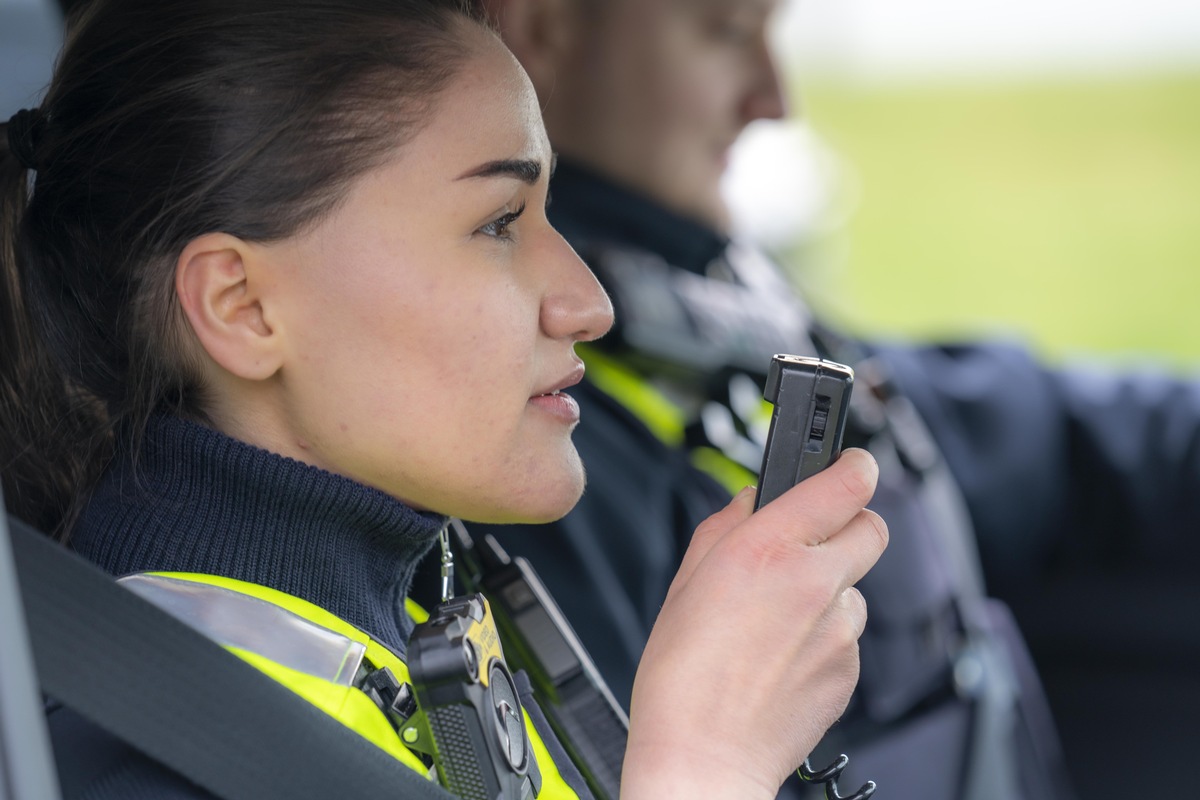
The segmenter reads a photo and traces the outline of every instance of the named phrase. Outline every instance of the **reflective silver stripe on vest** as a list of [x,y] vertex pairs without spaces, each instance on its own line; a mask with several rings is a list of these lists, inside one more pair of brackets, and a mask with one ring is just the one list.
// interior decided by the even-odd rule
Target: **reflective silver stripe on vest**
[[252,652],[288,668],[347,687],[352,685],[367,650],[364,645],[263,600],[222,587],[158,575],[136,574],[119,579],[119,583],[221,645]]

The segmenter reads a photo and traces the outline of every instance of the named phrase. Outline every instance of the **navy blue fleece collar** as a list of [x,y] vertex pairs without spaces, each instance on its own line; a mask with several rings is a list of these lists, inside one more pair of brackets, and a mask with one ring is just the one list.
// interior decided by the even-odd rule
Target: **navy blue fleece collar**
[[153,570],[194,572],[221,575],[270,587],[317,604],[403,654],[411,626],[402,606],[417,562],[429,550],[446,518],[417,511],[381,492],[338,475],[253,447],[197,424],[166,416],[151,420],[135,469],[130,459],[119,459],[108,469],[71,536],[72,547],[114,575]]

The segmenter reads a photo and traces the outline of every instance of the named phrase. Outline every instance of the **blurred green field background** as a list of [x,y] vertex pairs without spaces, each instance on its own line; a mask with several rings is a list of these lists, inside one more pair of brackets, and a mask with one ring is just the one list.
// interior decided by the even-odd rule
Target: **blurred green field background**
[[874,85],[810,78],[800,83],[802,114],[839,157],[845,176],[837,205],[846,211],[845,221],[787,255],[799,267],[798,279],[823,311],[864,334],[938,338],[1003,334],[1023,337],[1050,361],[1085,353],[1125,359],[1147,354],[1172,367],[1200,365],[1200,71],[1191,73],[931,85]]

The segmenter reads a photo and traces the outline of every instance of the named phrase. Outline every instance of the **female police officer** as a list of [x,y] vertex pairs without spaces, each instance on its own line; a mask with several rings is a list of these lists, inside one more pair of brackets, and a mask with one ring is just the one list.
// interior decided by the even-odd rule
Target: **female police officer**
[[[74,548],[115,575],[169,570],[267,599],[364,635],[378,658],[400,669],[412,622],[401,610],[413,567],[451,515],[494,522],[550,520],[568,511],[583,490],[583,472],[569,437],[579,410],[565,391],[583,376],[573,345],[600,336],[611,324],[609,300],[543,215],[552,159],[534,94],[523,72],[472,7],[447,0],[106,0],[78,19],[44,104],[14,116],[3,135],[3,288],[0,459],[14,512],[68,538]],[[854,683],[865,607],[852,585],[878,557],[887,533],[864,507],[874,485],[874,462],[852,450],[830,470],[752,517],[746,492],[700,526],[648,645],[635,692],[622,792],[627,797],[769,797],[839,714]],[[143,757],[128,752],[93,771],[93,796],[204,796],[202,791]],[[92,739],[76,730],[58,760],[70,765]],[[554,784],[545,796],[572,796],[570,787]],[[379,745],[409,759],[396,739]]]

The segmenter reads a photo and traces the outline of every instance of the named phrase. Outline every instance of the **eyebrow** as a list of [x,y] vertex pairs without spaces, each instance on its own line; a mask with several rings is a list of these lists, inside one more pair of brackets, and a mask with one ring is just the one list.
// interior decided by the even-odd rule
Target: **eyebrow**
[[757,2],[746,3],[741,0],[708,0],[703,4],[711,11],[736,11],[743,8],[756,11],[769,12],[777,9],[781,3],[775,3],[770,0],[757,0]]
[[[503,159],[487,162],[465,172],[456,179],[504,177],[515,178],[528,185],[532,185],[538,182],[542,173],[542,166],[540,162],[526,159]],[[551,159],[549,174],[553,175],[557,164],[557,153],[553,153]]]

